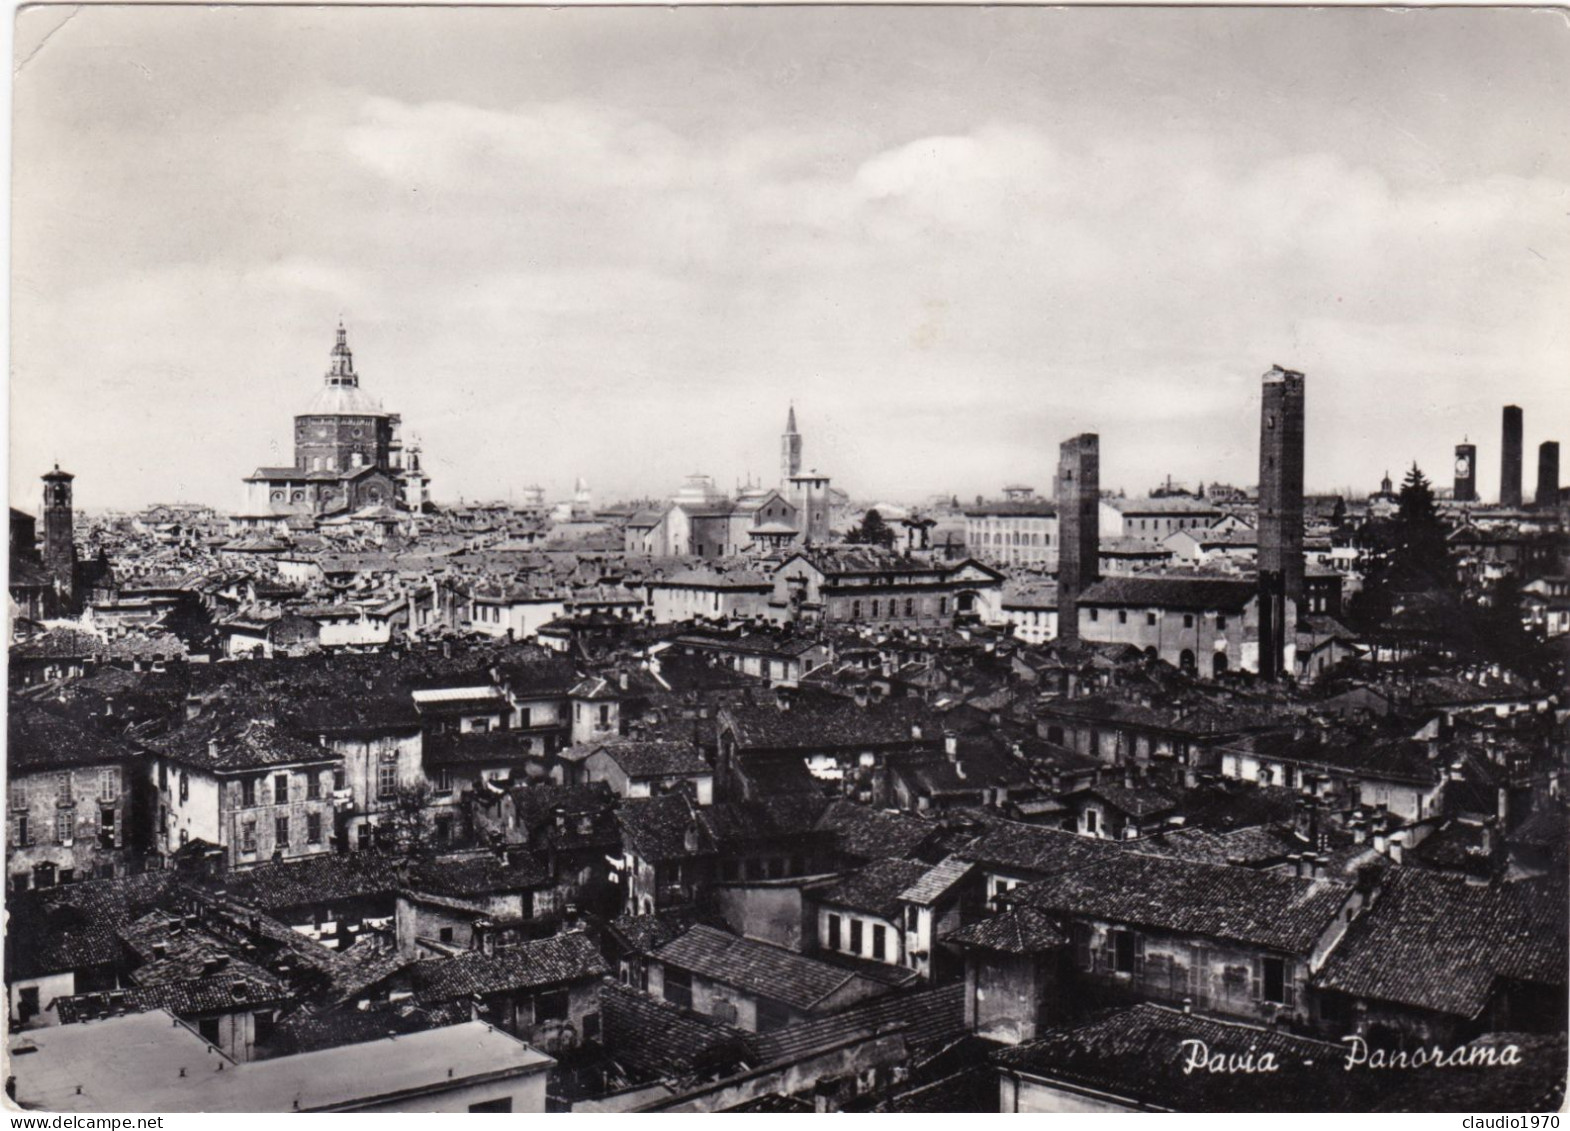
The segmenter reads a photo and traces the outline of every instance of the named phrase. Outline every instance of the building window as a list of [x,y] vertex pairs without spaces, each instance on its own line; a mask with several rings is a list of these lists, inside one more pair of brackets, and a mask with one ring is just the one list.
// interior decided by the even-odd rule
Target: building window
[[915,604],[913,598],[906,598],[905,603],[905,617],[913,617],[915,614]]
[[519,708],[517,725],[519,729],[528,729],[532,725],[530,708]]
[[187,772],[182,769],[180,773],[179,782],[179,798],[181,802],[189,801],[189,781]]
[[61,772],[56,775],[56,786],[57,798],[60,802],[69,804],[72,799],[72,789],[71,776],[69,772]]
[[257,852],[256,835],[256,825],[254,819],[243,822],[241,829],[241,853],[253,853]]
[[31,845],[29,819],[26,814],[16,814],[15,819],[15,842],[18,847],[27,847]]
[[859,620],[862,614],[861,607],[861,603],[858,599],[851,602],[851,618],[854,620]]
[[115,801],[119,792],[119,768],[102,768],[99,779],[99,796],[102,801]]
[[1267,1002],[1278,1004],[1286,1004],[1285,961],[1279,958],[1265,957],[1262,962],[1263,999]]
[[158,762],[158,787],[160,791],[167,791],[168,787],[168,768],[166,763]]
[[887,951],[886,944],[887,929],[882,925],[875,924],[872,928],[872,957],[877,960],[885,960]]
[[1192,628],[1194,625],[1194,619],[1192,614],[1184,614],[1183,623],[1184,628]]
[[1094,835],[1098,834],[1099,812],[1094,809],[1085,809],[1085,829],[1087,834]]
[[827,948],[831,950],[839,950],[841,946],[841,920],[839,915],[830,913],[827,917]]
[[690,973],[684,970],[675,969],[667,965],[664,971],[664,999],[688,1010],[692,1008],[692,986]]
[[534,997],[534,1018],[536,1024],[553,1021],[566,1021],[569,1017],[569,996],[567,990],[563,989],[540,993]]
[[397,766],[396,755],[383,755],[377,767],[377,796],[384,799],[395,797],[397,790]]
[[851,952],[858,955],[862,953],[863,929],[863,922],[858,919],[850,919],[849,924],[849,948]]
[[116,847],[117,833],[117,821],[116,810],[112,808],[102,808],[100,812],[100,825],[99,834],[104,847]]
[[947,615],[948,602],[946,597],[940,597],[939,602],[939,611],[940,615]]
[[307,840],[308,845],[320,845],[322,837],[322,824],[321,815],[315,812],[307,814],[306,820]]
[[74,808],[63,808],[56,811],[55,818],[55,838],[59,844],[68,846],[73,843],[74,835],[75,813]]
[[278,817],[275,821],[275,847],[281,848],[289,846],[289,817]]
[[1146,613],[1146,622],[1148,626],[1154,626],[1157,622],[1157,614],[1153,611],[1151,611]]
[[307,791],[306,795],[308,800],[319,800],[321,793],[321,778],[318,773],[308,772],[306,776],[306,783]]
[[1216,618],[1216,626],[1218,630],[1225,630],[1227,626],[1227,620],[1226,615],[1218,614]]
[[254,807],[256,803],[256,778],[246,778],[241,780],[241,801],[242,807]]
[[504,1096],[495,1099],[476,1102],[468,1105],[468,1113],[513,1113],[513,1100],[511,1096]]
[[279,774],[274,777],[274,804],[287,804],[289,800],[289,774]]
[[341,767],[333,769],[333,790],[338,791],[346,789],[346,770]]
[[610,724],[610,709],[609,705],[601,705],[599,708],[598,724],[600,728],[607,728]]
[[450,793],[453,787],[453,783],[451,770],[446,767],[442,767],[437,770],[435,788],[438,793]]
[[1127,611],[1120,609],[1118,612],[1118,624],[1127,624]]
[[1112,931],[1114,947],[1114,968],[1116,972],[1121,973],[1133,974],[1135,969],[1135,937],[1132,932],[1124,930]]
[[1095,622],[1099,620],[1099,610],[1093,607],[1089,609],[1089,617],[1092,622]]

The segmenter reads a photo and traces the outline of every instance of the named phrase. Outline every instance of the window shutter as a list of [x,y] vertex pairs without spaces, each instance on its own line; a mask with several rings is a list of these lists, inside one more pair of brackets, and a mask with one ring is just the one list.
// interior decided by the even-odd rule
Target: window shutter
[[1134,977],[1143,979],[1145,972],[1145,940],[1142,935],[1134,934]]

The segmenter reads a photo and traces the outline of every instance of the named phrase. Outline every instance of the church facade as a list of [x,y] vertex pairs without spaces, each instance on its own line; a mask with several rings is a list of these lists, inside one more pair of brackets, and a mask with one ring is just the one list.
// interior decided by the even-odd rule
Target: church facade
[[421,471],[419,447],[404,448],[399,433],[401,417],[383,410],[379,402],[361,389],[344,327],[340,324],[322,389],[294,422],[295,461],[289,467],[262,467],[246,478],[246,513],[252,515],[298,515],[323,517],[383,508],[406,511],[422,511],[428,503],[429,477]]

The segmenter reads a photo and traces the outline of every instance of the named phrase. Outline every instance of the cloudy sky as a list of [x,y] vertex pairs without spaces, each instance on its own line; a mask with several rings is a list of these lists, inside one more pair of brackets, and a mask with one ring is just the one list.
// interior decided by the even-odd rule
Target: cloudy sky
[[794,398],[808,461],[861,499],[988,493],[1013,480],[1048,488],[1059,441],[1081,430],[1102,434],[1103,482],[1137,493],[1161,478],[1255,482],[1258,376],[1274,362],[1308,373],[1310,488],[1367,488],[1414,459],[1447,482],[1451,447],[1466,434],[1479,443],[1482,491],[1497,490],[1499,405],[1524,406],[1527,444],[1570,437],[1570,31],[1564,14],[1519,10],[906,9],[271,9],[27,8],[18,16],[13,218],[12,503],[36,507],[37,475],[55,460],[76,473],[83,506],[130,506],[183,499],[237,507],[244,473],[290,459],[290,420],[318,388],[338,317],[347,321],[363,383],[423,441],[437,499],[494,498],[535,482],[560,495],[582,474],[603,498],[670,491],[692,470],[734,481],[777,474],[778,431]]

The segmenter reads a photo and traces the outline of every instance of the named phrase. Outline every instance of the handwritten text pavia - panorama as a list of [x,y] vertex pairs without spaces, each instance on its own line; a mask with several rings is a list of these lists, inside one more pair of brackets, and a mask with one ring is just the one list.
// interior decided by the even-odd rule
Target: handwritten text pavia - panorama
[[[1367,1069],[1456,1068],[1506,1066],[1520,1065],[1521,1061],[1519,1048],[1513,1044],[1498,1047],[1460,1046],[1447,1050],[1437,1046],[1403,1050],[1371,1049],[1365,1039],[1358,1035],[1341,1038],[1346,1047],[1343,1064],[1344,1070]],[[1189,1039],[1180,1042],[1185,1076],[1197,1071],[1219,1074],[1253,1074],[1277,1072],[1281,1066],[1275,1051],[1258,1052],[1253,1044],[1244,1052],[1214,1050],[1203,1040]],[[1302,1064],[1312,1065],[1311,1059]]]

